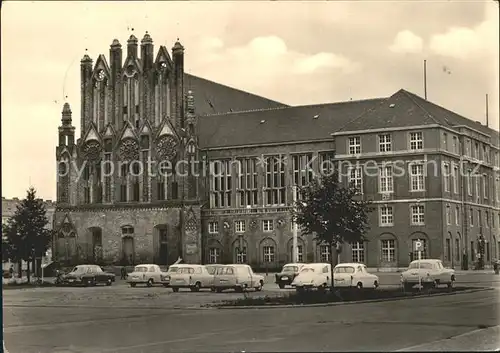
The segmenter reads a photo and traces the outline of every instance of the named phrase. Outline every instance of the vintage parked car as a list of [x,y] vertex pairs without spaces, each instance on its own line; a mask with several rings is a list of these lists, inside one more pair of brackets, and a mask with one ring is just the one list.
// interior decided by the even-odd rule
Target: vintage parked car
[[302,268],[303,268],[304,264],[298,263],[291,263],[283,266],[281,272],[276,274],[275,277],[275,282],[279,287],[281,289],[285,288],[286,285],[291,285],[294,279],[299,273]]
[[401,273],[401,281],[402,285],[405,290],[410,290],[420,282],[423,288],[435,288],[441,285],[446,285],[451,289],[456,279],[454,269],[445,268],[440,259],[426,259],[424,260],[416,260],[411,262],[407,270]]
[[231,264],[229,265],[225,265],[217,268],[215,273],[213,286],[215,291],[219,293],[227,289],[233,289],[238,292],[242,292],[250,288],[254,288],[257,291],[261,291],[264,285],[264,277],[260,275],[255,274],[250,266],[245,264]]
[[99,284],[105,284],[109,287],[115,280],[115,274],[106,272],[104,272],[100,266],[96,265],[79,265],[74,267],[72,271],[65,275],[61,276],[61,280],[62,284],[75,285],[93,286]]
[[292,282],[291,285],[295,287],[298,292],[314,289],[323,290],[328,287],[331,282],[329,278],[330,274],[331,265],[327,263],[312,263],[310,264],[305,264],[299,273]]
[[365,265],[360,263],[341,263],[336,265],[334,269],[334,287],[347,288],[370,289],[374,289],[378,288],[379,284],[379,280],[378,276],[369,273]]
[[160,266],[153,264],[142,264],[135,267],[132,273],[127,276],[127,281],[131,287],[135,287],[138,284],[144,284],[148,287],[151,287],[156,284],[161,284],[168,287],[168,282],[166,281],[167,273],[161,270]]
[[191,264],[179,264],[175,266],[175,271],[168,274],[169,285],[174,292],[178,292],[180,288],[189,288],[191,291],[196,292],[204,288],[211,289],[213,284],[213,275],[211,275],[203,265]]

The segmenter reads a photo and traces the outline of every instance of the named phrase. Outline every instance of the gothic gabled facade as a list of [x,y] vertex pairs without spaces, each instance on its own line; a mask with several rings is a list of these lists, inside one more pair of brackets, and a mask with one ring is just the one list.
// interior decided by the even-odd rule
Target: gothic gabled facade
[[[139,58],[137,38],[133,35],[128,38],[126,56],[118,40],[114,40],[110,49],[110,65],[103,54],[94,63],[87,54],[81,61],[81,136],[76,142],[69,103],[64,105],[57,149],[57,158],[60,167],[57,186],[58,198],[56,225],[59,229],[56,252],[61,260],[76,262],[82,261],[124,263],[146,262],[171,263],[181,255],[188,261],[201,262],[199,236],[193,237],[189,233],[200,234],[200,208],[198,184],[193,182],[190,177],[177,174],[167,175],[167,164],[182,160],[187,155],[197,158],[196,122],[192,96],[185,99],[184,84],[184,48],[178,41],[174,44],[171,56],[165,47],[161,46],[155,59],[152,39],[147,33],[141,41]],[[182,219],[184,215],[189,218],[187,223]],[[151,172],[142,172],[149,167]]]

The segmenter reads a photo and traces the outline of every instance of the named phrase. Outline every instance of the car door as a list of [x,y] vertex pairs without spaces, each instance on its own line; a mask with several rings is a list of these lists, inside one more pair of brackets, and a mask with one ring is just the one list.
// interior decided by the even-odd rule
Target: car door
[[92,268],[92,272],[94,276],[96,283],[102,283],[106,281],[104,278],[104,274],[101,268],[97,266],[93,266]]
[[241,268],[241,274],[244,278],[244,281],[247,286],[247,287],[252,288],[254,285],[253,281],[254,279],[252,272],[252,270],[249,265],[244,267],[245,268]]
[[159,273],[158,269],[159,270],[158,266],[150,266],[148,269],[148,274],[149,278],[152,278],[154,282],[160,282]]

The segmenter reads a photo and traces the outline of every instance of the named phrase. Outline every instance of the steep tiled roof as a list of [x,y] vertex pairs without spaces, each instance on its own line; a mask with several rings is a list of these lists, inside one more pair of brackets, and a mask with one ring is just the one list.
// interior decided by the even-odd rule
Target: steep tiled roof
[[491,142],[498,146],[498,136],[499,132],[478,122],[474,121],[449,110],[424,99],[410,92],[406,92],[419,106],[430,114],[442,125],[452,128],[457,125],[466,126],[491,136]]
[[405,90],[401,89],[390,97],[381,101],[371,109],[350,121],[335,132],[364,130],[397,127],[402,127],[424,125],[437,124],[452,128],[459,125],[467,126],[468,127],[490,135],[494,144],[498,144],[498,131],[492,129],[433,103]]
[[374,106],[369,110],[349,122],[335,132],[348,131],[353,131],[375,129],[397,127],[413,126],[420,125],[437,124],[438,122],[429,114],[422,109],[412,98],[409,93],[404,90],[400,90],[388,98],[383,100],[378,104]]
[[331,133],[384,99],[367,99],[369,100],[354,101],[326,104],[267,109],[203,116],[199,118],[198,126],[200,147],[204,148],[223,147],[243,145],[252,145],[270,143],[279,143],[295,141],[308,141],[331,138]]
[[238,111],[243,111],[268,108],[287,107],[287,105],[237,89],[230,87],[199,77],[185,73],[184,78],[185,95],[188,90],[192,90],[195,100],[195,109],[197,115],[202,115],[233,112]]

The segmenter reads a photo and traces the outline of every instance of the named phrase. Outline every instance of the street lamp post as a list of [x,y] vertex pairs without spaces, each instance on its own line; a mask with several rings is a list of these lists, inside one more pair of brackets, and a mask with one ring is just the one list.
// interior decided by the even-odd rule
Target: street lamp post
[[[297,263],[298,261],[298,226],[296,221],[294,221],[293,224],[293,228],[292,249],[292,258],[293,262]],[[293,203],[294,211],[296,211],[297,193],[297,186],[294,185],[292,188],[293,194]]]

